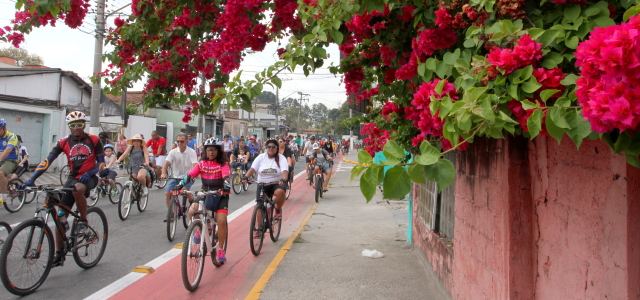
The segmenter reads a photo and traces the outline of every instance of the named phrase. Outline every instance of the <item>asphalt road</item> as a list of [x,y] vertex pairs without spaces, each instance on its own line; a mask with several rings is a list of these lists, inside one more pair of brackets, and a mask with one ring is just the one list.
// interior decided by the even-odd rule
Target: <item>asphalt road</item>
[[[186,231],[180,221],[177,227],[176,237],[173,242],[169,242],[166,236],[166,225],[163,221],[166,216],[167,209],[165,204],[164,191],[154,188],[150,191],[149,202],[145,211],[141,213],[133,205],[127,221],[121,221],[118,216],[117,205],[111,204],[107,198],[101,198],[96,206],[101,208],[106,214],[109,226],[109,240],[105,253],[98,265],[92,269],[84,270],[77,266],[70,253],[63,267],[53,268],[42,286],[34,293],[25,297],[17,297],[0,287],[0,299],[83,299],[131,272],[136,266],[145,264],[168,251],[178,243],[182,243]],[[18,212],[12,214],[0,208],[0,219],[12,225],[33,217],[36,206],[35,201],[26,205]],[[238,195],[232,194],[229,205],[229,214],[249,202],[255,199],[255,185],[250,185],[249,190]],[[305,166],[303,157],[296,163],[295,174],[299,173]],[[200,188],[199,178],[191,189]]]

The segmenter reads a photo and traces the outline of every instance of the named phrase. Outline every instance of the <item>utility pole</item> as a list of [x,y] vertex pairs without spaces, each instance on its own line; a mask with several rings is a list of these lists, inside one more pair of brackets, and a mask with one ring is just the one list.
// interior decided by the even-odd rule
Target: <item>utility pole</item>
[[[352,137],[353,135],[353,128],[354,127],[350,126],[349,143],[349,151],[352,151],[353,149]],[[349,110],[349,117],[351,120],[352,116],[352,111],[353,111],[350,107]]]
[[278,118],[279,100],[279,89],[276,85],[276,90],[275,109],[275,135],[278,136],[279,134],[279,122]]
[[300,96],[300,102],[299,104],[300,106],[298,114],[297,126],[296,130],[299,136],[300,132],[301,134],[300,125],[300,118],[302,107],[302,103],[303,101],[307,101],[310,99],[306,98],[302,98],[305,96],[309,97],[309,94],[303,94],[302,92],[298,92]]
[[127,89],[126,87],[123,89],[121,103],[122,114],[123,126],[125,127],[127,126],[126,113],[126,109],[127,93]]
[[[105,20],[104,16],[105,4],[105,0],[97,0],[96,30],[96,35],[94,47],[94,59],[93,74],[101,73],[102,63],[103,41],[105,29]],[[90,109],[90,134],[98,135],[100,126],[100,100],[102,92],[100,80],[98,80],[92,84],[91,102]]]

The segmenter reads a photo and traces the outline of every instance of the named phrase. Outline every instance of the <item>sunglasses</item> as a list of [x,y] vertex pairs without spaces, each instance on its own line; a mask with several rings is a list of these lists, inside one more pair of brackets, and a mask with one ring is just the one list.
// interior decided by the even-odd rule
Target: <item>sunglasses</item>
[[69,128],[81,128],[85,126],[85,123],[71,123],[67,126],[69,126]]
[[273,145],[269,145],[265,147],[268,149],[274,149],[279,148],[277,146]]
[[216,152],[219,150],[216,148],[207,148],[206,151],[209,152]]
[[183,141],[179,140],[181,141],[177,141],[177,143],[184,143],[187,141]]

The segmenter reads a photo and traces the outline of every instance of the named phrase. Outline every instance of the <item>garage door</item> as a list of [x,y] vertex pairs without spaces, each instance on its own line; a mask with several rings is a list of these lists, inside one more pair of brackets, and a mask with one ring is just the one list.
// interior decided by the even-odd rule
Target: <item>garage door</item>
[[21,136],[24,143],[28,150],[30,157],[29,162],[31,165],[39,163],[43,158],[41,155],[41,151],[43,139],[44,114],[41,114],[28,112],[0,109],[0,118],[4,118],[7,123],[7,127],[8,131]]

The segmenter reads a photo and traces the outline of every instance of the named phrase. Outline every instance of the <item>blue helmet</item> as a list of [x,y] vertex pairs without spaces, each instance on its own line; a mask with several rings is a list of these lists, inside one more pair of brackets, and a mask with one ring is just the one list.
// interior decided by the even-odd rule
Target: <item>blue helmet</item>
[[114,147],[114,146],[110,144],[105,144],[107,145],[104,145],[103,149],[111,148],[113,151]]
[[4,119],[0,119],[0,127],[2,128],[6,127],[6,123]]

